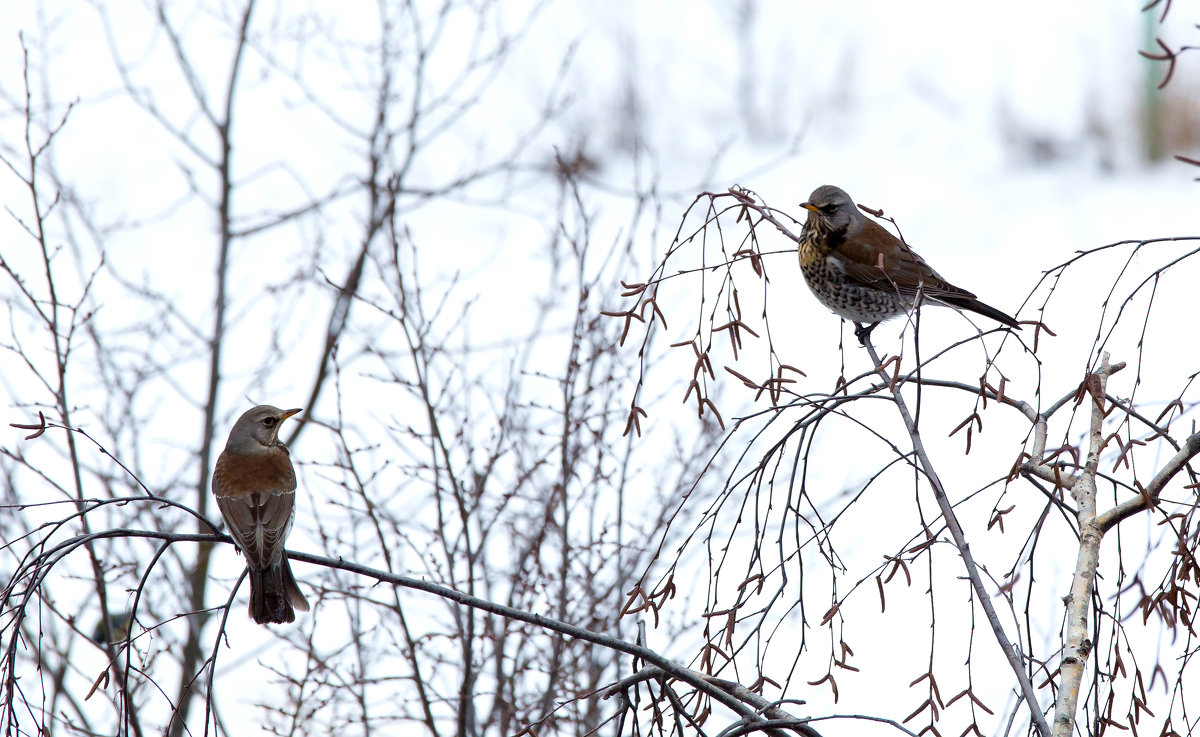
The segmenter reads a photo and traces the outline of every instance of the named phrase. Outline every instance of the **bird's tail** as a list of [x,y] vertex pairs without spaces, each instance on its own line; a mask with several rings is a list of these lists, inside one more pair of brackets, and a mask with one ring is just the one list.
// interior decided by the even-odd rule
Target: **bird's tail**
[[258,624],[275,623],[289,623],[295,620],[294,608],[303,611],[309,611],[309,604],[299,588],[290,568],[289,562],[285,555],[279,562],[264,569],[249,568],[251,589],[249,612],[252,619]]
[[1007,326],[1020,330],[1020,325],[1016,320],[1005,313],[974,298],[967,299],[950,297],[941,297],[939,301],[956,309],[971,311],[990,318]]

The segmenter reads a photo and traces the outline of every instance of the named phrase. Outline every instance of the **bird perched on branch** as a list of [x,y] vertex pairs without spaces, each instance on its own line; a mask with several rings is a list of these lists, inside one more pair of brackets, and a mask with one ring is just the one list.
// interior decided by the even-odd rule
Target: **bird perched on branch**
[[978,300],[973,293],[950,284],[904,243],[859,210],[848,194],[836,186],[824,185],[814,190],[807,201],[801,204],[808,214],[799,239],[799,258],[802,272],[810,289],[820,302],[836,314],[857,324],[855,332],[861,344],[879,322],[909,312],[921,300],[983,315],[1018,330],[1018,322],[1006,314]]
[[295,620],[293,608],[308,612],[310,606],[299,588],[291,571],[284,544],[293,524],[296,478],[287,447],[278,438],[279,429],[284,420],[298,413],[300,409],[283,410],[269,405],[259,405],[243,413],[231,429],[226,446],[215,464],[212,484],[217,503],[230,535],[245,556],[250,578],[250,617],[257,623],[289,623]]

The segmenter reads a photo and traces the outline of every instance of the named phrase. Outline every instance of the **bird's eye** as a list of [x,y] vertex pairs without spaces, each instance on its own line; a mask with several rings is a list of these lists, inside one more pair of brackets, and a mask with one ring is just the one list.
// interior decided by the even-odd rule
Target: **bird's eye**
[[278,420],[273,417],[264,418],[263,423],[268,427],[272,427],[277,424]]
[[837,203],[832,203],[834,204],[830,204],[820,207],[821,210],[826,213],[831,214],[837,210]]

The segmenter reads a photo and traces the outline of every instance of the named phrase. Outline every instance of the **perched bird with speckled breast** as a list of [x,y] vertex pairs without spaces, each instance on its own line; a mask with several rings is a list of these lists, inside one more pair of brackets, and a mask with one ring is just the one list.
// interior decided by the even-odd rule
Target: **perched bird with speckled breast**
[[950,284],[905,244],[859,210],[848,194],[836,186],[824,185],[814,190],[807,201],[800,205],[809,212],[799,238],[799,257],[802,273],[813,295],[831,311],[856,325],[855,333],[861,344],[879,322],[911,311],[918,300],[977,313],[1019,330],[1019,323],[1008,315],[978,300],[973,293]]
[[289,623],[295,620],[294,609],[309,611],[309,604],[296,583],[285,550],[285,542],[294,521],[296,478],[287,447],[277,436],[283,421],[301,411],[297,409],[284,410],[268,405],[259,405],[244,412],[231,429],[226,446],[215,464],[212,485],[217,503],[230,535],[245,557],[250,579],[250,617],[257,623]]

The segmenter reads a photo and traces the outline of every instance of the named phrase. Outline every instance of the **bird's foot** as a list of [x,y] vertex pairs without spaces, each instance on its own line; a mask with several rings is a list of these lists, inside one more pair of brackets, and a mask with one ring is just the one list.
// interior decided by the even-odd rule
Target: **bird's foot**
[[855,323],[855,335],[861,346],[865,346],[867,338],[876,326],[880,324],[879,321],[869,324]]

